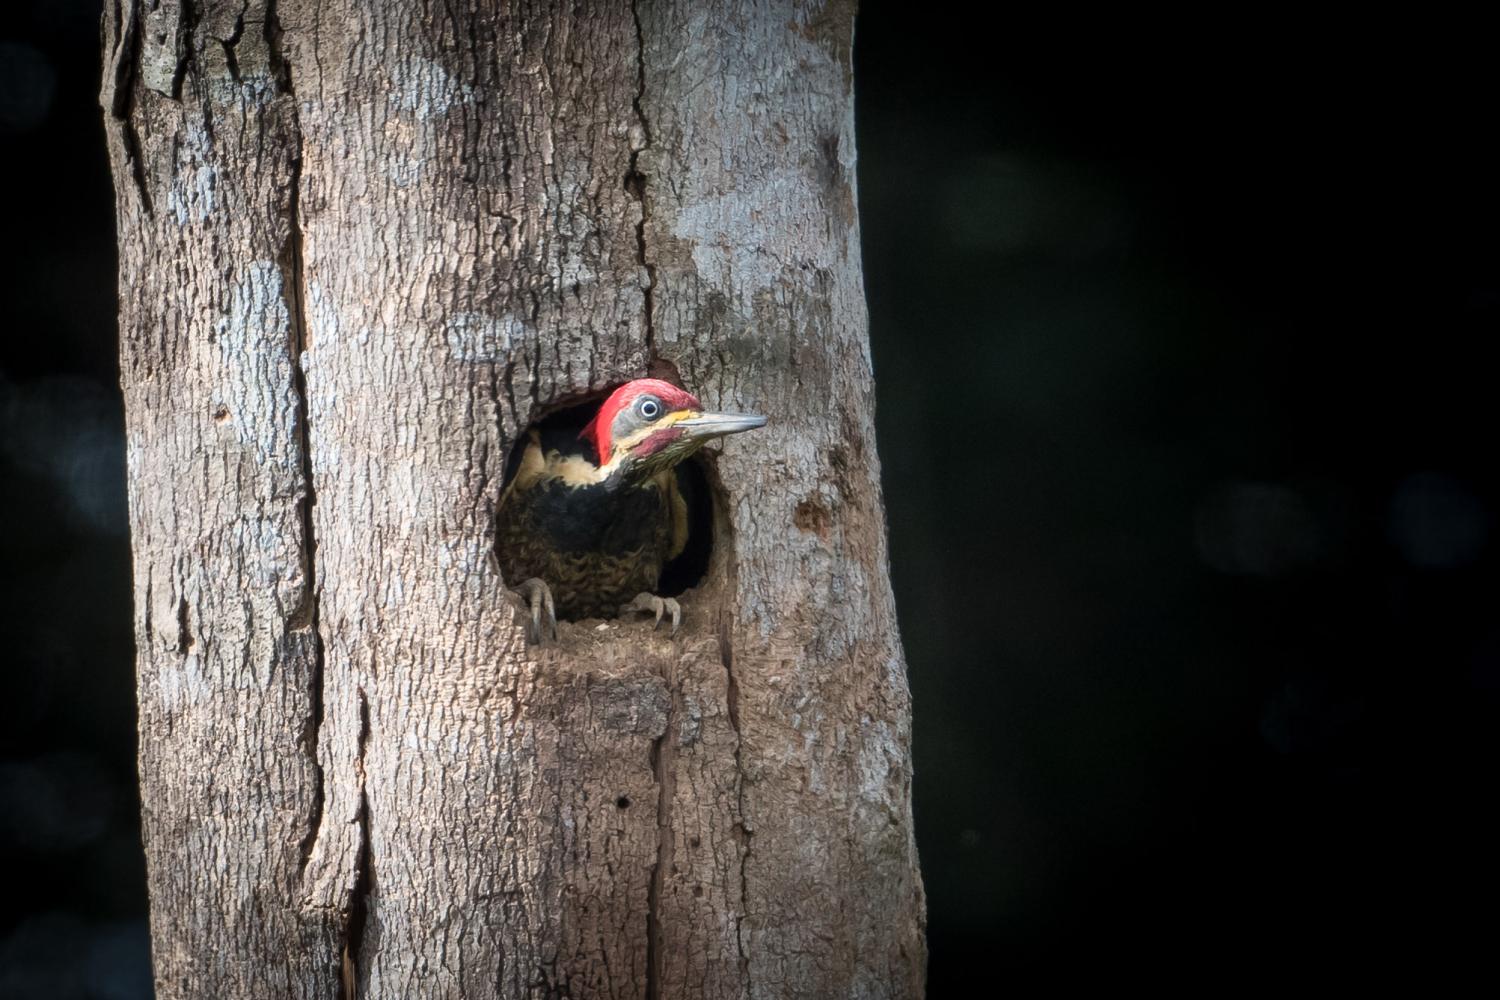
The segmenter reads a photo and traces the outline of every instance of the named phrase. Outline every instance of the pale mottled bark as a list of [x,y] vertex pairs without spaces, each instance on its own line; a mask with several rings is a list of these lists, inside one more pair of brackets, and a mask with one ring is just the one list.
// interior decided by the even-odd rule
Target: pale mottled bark
[[[910,818],[909,704],[886,567],[853,187],[851,7],[807,1],[479,5],[261,1],[122,3],[106,15],[106,111],[120,216],[122,353],[135,545],[143,797],[160,996],[914,997],[922,993],[922,903]],[[675,372],[713,408],[766,411],[774,422],[710,460],[719,531],[712,566],[675,641],[634,623],[567,623],[555,648],[527,649],[489,553],[505,453],[543,408],[648,372]]]

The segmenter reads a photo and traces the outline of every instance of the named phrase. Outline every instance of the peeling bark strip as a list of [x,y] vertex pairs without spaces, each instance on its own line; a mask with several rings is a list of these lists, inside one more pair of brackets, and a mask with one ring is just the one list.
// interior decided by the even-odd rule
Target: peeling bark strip
[[[107,4],[102,103],[117,182],[122,348],[136,588],[142,786],[158,993],[160,997],[915,997],[921,995],[923,906],[910,819],[909,701],[888,583],[854,201],[849,5],[808,0],[501,4],[328,0],[121,0]],[[709,407],[774,414],[754,440],[729,442],[707,471],[717,490],[714,558],[675,641],[634,622],[566,624],[556,647],[527,649],[491,557],[494,510],[509,446],[544,409],[648,371],[679,374]]]

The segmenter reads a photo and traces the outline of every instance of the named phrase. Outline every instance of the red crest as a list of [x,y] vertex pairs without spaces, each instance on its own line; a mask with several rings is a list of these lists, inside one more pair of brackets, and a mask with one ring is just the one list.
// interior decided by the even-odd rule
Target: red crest
[[598,412],[581,433],[581,437],[593,443],[599,466],[607,463],[613,447],[611,431],[616,416],[634,403],[637,398],[646,394],[654,395],[661,400],[667,412],[686,409],[701,410],[701,404],[692,394],[663,380],[646,378],[631,381],[614,390],[601,406]]

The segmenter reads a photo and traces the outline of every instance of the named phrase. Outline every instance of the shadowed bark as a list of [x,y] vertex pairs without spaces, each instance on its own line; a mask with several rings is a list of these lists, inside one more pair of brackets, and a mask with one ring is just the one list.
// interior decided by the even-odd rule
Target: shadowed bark
[[[111,0],[106,11],[104,104],[119,216],[121,347],[135,572],[142,790],[158,995],[162,997],[920,997],[923,906],[910,817],[909,700],[886,567],[853,176],[851,6],[798,0],[596,4]],[[528,649],[493,558],[494,514],[509,448],[547,410],[648,373],[679,379],[711,408],[769,413],[771,425],[708,456],[716,545],[675,640],[636,622],[565,622],[558,644]]]

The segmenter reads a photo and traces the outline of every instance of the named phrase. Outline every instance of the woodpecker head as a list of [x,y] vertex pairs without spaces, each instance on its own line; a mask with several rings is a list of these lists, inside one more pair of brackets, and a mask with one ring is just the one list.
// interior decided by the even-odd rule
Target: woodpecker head
[[705,412],[695,396],[663,380],[637,379],[617,388],[605,401],[595,417],[584,429],[581,436],[591,443],[600,470],[621,471],[627,479],[640,480],[679,463],[714,438],[763,426],[767,422],[764,416]]

